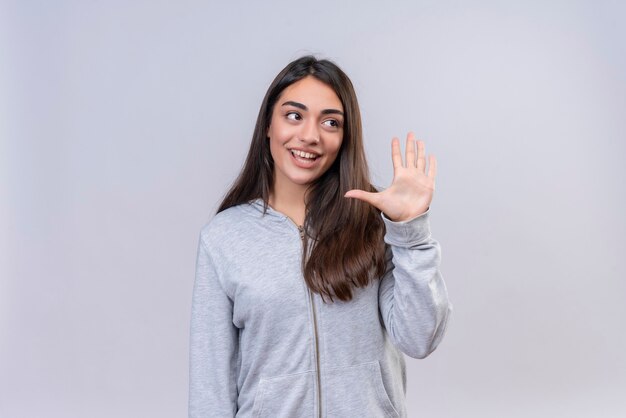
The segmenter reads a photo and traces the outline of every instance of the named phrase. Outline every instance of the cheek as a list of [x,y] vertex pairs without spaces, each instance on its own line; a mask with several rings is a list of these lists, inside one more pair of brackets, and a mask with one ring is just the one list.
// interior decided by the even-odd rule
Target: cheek
[[339,153],[341,148],[342,142],[341,138],[337,140],[332,144],[332,148],[330,149],[330,153],[333,154],[333,160],[337,157]]
[[268,131],[267,135],[270,139],[269,140],[271,145],[277,147],[282,147],[289,139],[292,135],[292,133],[289,129],[289,127],[280,122],[273,121]]
[[279,153],[282,147],[274,137],[270,137],[269,141],[268,139],[269,144],[270,152],[271,155],[273,160],[276,161],[277,158],[281,158]]
[[267,134],[268,139],[266,140],[269,142],[270,150],[272,153],[272,156],[276,150],[277,152],[281,146],[281,138],[280,133],[281,132],[276,129],[274,124],[272,124]]

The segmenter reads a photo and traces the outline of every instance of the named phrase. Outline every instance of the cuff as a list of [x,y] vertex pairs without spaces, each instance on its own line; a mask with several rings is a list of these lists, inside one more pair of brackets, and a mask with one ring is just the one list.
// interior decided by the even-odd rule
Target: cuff
[[384,239],[387,244],[403,247],[410,247],[427,241],[431,236],[429,219],[430,207],[426,212],[414,218],[405,221],[395,222],[387,218],[381,211],[381,216],[385,225],[386,231]]

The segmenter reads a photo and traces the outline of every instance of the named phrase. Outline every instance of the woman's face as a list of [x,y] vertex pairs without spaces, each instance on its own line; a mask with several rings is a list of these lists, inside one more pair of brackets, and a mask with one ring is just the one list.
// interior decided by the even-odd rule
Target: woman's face
[[293,190],[293,186],[308,186],[326,172],[336,159],[343,139],[344,110],[340,100],[331,87],[310,75],[288,86],[281,94],[274,107],[268,132],[271,154],[274,161],[274,189],[284,188]]

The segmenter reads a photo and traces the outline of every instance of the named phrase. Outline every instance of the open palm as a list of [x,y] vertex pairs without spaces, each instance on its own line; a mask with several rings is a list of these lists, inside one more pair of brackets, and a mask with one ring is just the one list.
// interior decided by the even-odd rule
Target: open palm
[[[415,140],[414,134],[411,132],[407,135],[405,163],[403,163],[399,140],[397,137],[392,139],[392,158],[394,170],[394,177],[390,187],[381,192],[373,193],[355,189],[348,191],[344,197],[360,199],[376,207],[390,219],[397,222],[409,220],[422,214],[429,208],[434,193],[436,170],[436,159],[433,154],[429,156],[428,172],[426,172],[425,146],[423,141]],[[417,153],[415,150],[417,141]]]

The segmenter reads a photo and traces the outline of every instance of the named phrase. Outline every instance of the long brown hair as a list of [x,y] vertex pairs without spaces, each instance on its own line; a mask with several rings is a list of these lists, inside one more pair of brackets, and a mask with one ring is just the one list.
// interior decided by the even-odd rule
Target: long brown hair
[[337,65],[328,60],[319,60],[312,56],[304,56],[288,64],[276,77],[268,89],[261,105],[248,154],[241,172],[219,207],[218,213],[230,207],[261,198],[267,210],[273,179],[274,166],[267,137],[274,106],[285,88],[307,76],[312,76],[331,87],[340,99],[344,109],[344,124],[343,139],[339,154],[331,167],[308,188],[306,195],[306,210],[304,228],[307,232],[303,247],[303,274],[308,287],[325,299],[347,301],[352,300],[353,288],[369,286],[372,276],[381,277],[385,271],[384,227],[379,210],[360,200],[343,197],[348,190],[357,189],[376,191],[369,181],[369,174],[363,146],[361,116],[354,88],[349,78]]

